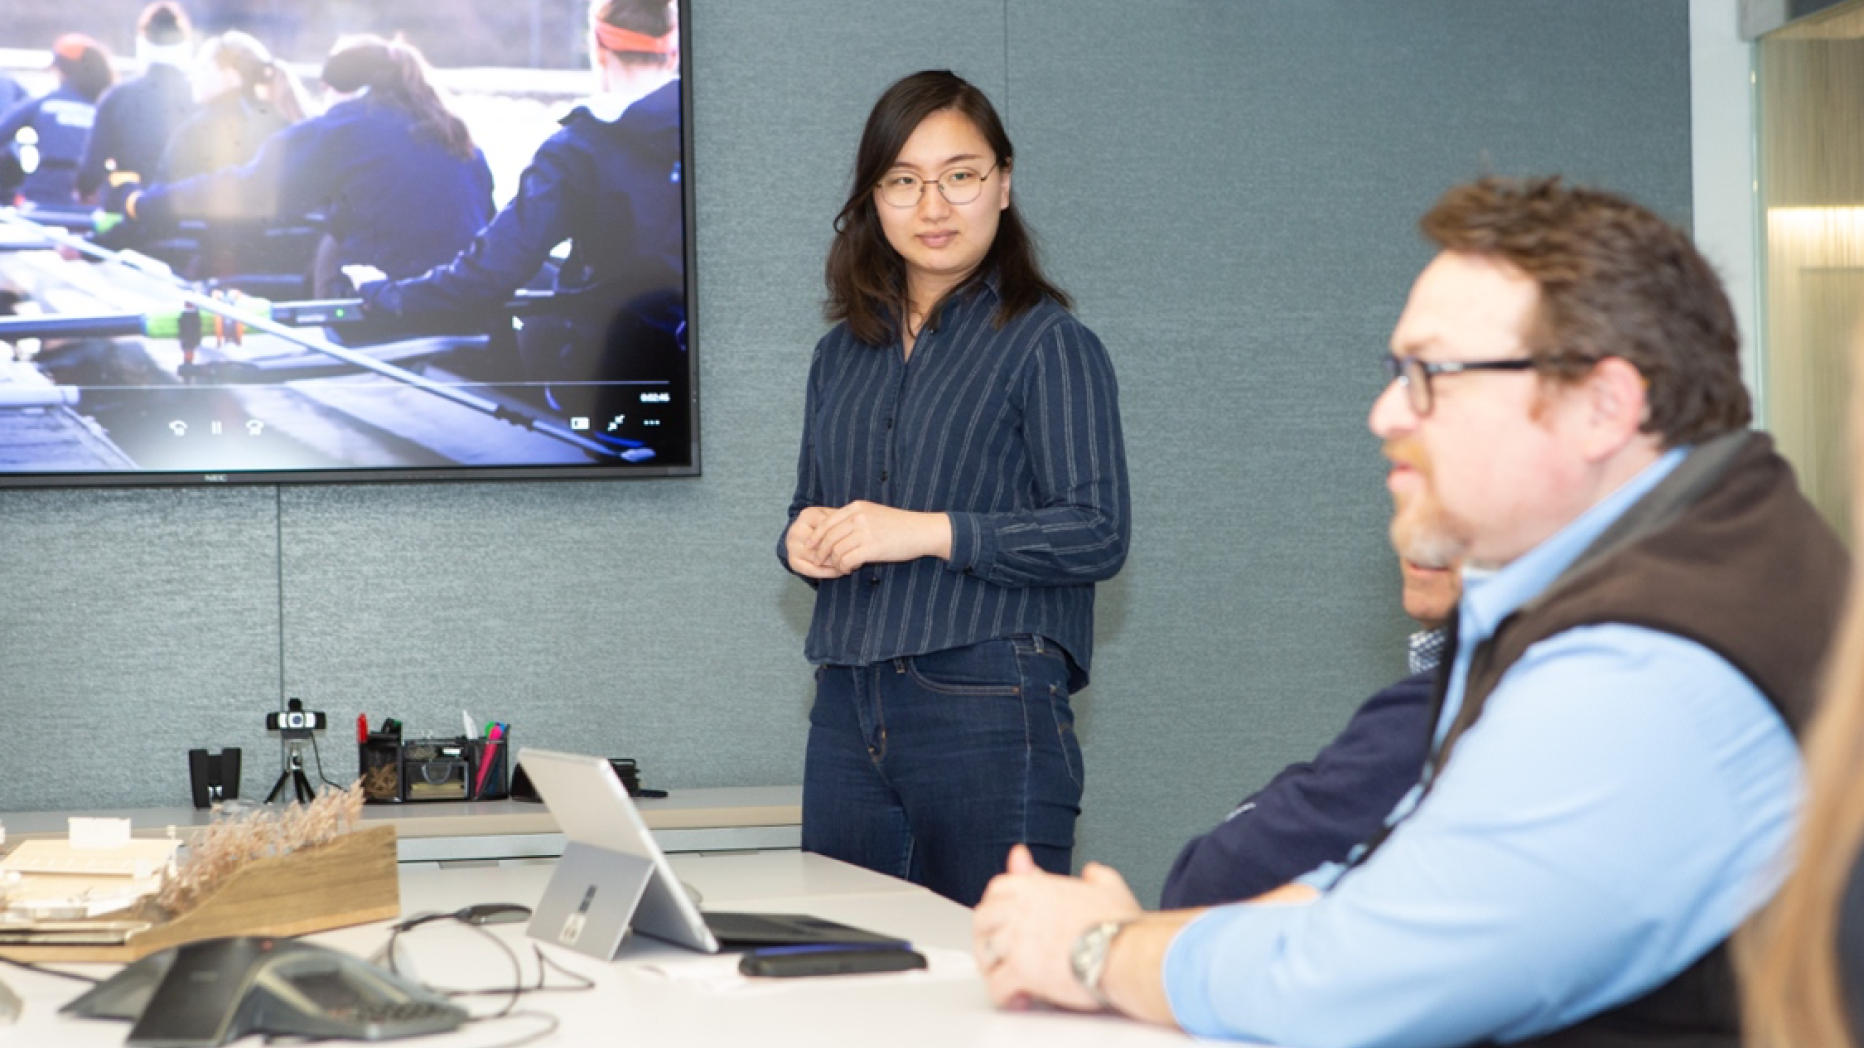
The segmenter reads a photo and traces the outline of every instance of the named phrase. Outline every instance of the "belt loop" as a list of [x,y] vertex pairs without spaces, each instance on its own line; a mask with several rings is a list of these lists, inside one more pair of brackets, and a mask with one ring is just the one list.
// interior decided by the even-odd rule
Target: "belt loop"
[[892,660],[896,674],[903,674],[907,672],[907,660],[903,657],[897,657]]

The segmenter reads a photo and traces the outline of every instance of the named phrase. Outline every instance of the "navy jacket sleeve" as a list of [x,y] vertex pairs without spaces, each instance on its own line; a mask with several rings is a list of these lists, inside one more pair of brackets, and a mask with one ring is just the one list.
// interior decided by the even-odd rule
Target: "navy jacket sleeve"
[[367,310],[396,316],[499,307],[539,270],[557,244],[571,236],[577,187],[596,183],[594,174],[576,169],[587,158],[562,144],[561,134],[545,141],[521,176],[517,195],[456,258],[421,275],[403,280],[368,284],[360,290]]
[[1043,333],[1015,399],[1024,419],[1023,432],[1040,506],[1003,512],[949,511],[952,534],[948,570],[976,576],[1005,587],[1061,585],[1106,581],[1122,568],[1131,538],[1131,504],[1115,376],[1109,354],[1096,334],[1070,316]]
[[1343,861],[1352,847],[1374,836],[1399,799],[1417,780],[1429,747],[1433,671],[1414,675],[1372,696],[1312,762],[1292,764],[1237,808],[1225,822],[1187,844],[1174,863],[1162,892],[1161,906],[1168,909],[1221,904],[1250,898],[1282,885],[1326,862]]
[[334,190],[337,166],[326,161],[324,123],[313,118],[283,129],[263,143],[257,155],[246,164],[175,182],[148,186],[137,198],[136,211],[140,221],[169,223],[186,218],[227,219],[301,215]]

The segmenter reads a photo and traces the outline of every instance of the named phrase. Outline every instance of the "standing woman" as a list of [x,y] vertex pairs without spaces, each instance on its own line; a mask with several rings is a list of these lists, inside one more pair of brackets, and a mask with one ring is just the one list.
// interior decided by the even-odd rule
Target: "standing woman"
[[869,115],[827,263],[827,318],[839,323],[818,343],[811,366],[797,487],[779,557],[818,590],[805,654],[819,668],[805,766],[803,847],[915,882],[966,905],[975,903],[1013,845],[1025,842],[1045,870],[1068,871],[1084,775],[1068,696],[1087,683],[1092,650],[1094,585],[1122,566],[1130,534],[1128,489],[1113,367],[1099,339],[1068,312],[1069,298],[1045,278],[1011,197],[1013,150],[997,114],[981,91],[947,71],[925,71],[890,86]]

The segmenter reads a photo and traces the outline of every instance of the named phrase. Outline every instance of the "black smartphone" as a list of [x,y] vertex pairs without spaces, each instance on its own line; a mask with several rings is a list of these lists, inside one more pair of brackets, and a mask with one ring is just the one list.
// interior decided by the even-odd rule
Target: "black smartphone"
[[853,944],[813,945],[772,947],[748,951],[740,958],[739,969],[744,975],[760,977],[795,977],[890,972],[923,969],[928,967],[924,956],[903,945],[862,946]]

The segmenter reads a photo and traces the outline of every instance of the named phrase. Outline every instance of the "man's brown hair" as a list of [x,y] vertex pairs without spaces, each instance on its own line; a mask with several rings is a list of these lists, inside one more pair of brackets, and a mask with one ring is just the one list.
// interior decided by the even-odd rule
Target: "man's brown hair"
[[1641,206],[1612,193],[1564,185],[1557,177],[1531,180],[1487,178],[1450,189],[1419,222],[1424,236],[1446,251],[1504,260],[1534,279],[1540,290],[1539,308],[1525,335],[1529,354],[1539,362],[1542,373],[1564,381],[1579,380],[1600,359],[1616,356],[1632,364],[1648,383],[1648,415],[1640,430],[1659,435],[1663,447],[1697,443],[1749,425],[1752,406],[1740,370],[1738,328],[1719,278],[1686,235]]

